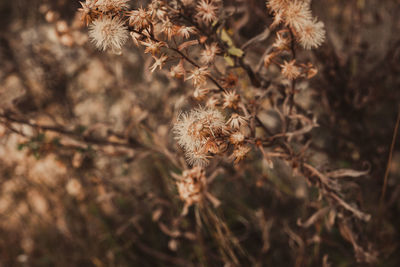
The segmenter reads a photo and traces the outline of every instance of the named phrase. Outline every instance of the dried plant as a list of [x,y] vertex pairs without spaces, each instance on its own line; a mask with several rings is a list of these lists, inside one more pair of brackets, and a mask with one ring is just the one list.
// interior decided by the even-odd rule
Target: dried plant
[[[78,91],[64,97],[76,101],[71,112],[75,113],[79,102],[84,117],[86,104],[80,102],[90,92],[95,99],[105,97],[104,104],[119,100],[106,113],[100,103],[93,114],[102,113],[102,122],[88,118],[84,124],[71,117],[67,119],[49,113],[35,118],[19,112],[16,102],[36,92],[28,90],[6,97],[0,116],[0,135],[18,136],[15,142],[24,157],[32,157],[60,167],[56,172],[65,186],[65,192],[82,210],[71,212],[84,221],[92,220],[86,211],[94,202],[101,206],[101,212],[92,212],[100,218],[94,228],[99,230],[104,221],[110,220],[110,240],[119,245],[107,255],[108,265],[138,263],[143,259],[128,253],[128,259],[116,260],[118,253],[132,247],[149,256],[159,264],[163,262],[172,265],[238,266],[276,264],[275,256],[268,254],[277,245],[290,250],[291,266],[330,266],[331,255],[319,251],[325,244],[323,239],[334,235],[333,227],[353,249],[352,257],[361,264],[376,264],[381,253],[364,234],[367,226],[376,219],[367,212],[352,178],[367,176],[372,171],[368,164],[363,168],[336,168],[337,164],[320,159],[318,128],[326,121],[320,119],[328,97],[321,92],[322,103],[316,107],[304,104],[306,97],[324,88],[313,88],[313,81],[331,75],[321,57],[331,42],[329,28],[312,13],[310,0],[268,0],[257,8],[258,1],[184,0],[155,0],[136,3],[126,0],[84,0],[70,26],[52,8],[42,7],[46,20],[53,25],[62,48],[91,55],[72,71],[71,77],[78,76],[93,64],[104,64],[106,70],[112,74],[109,82],[100,74],[96,80],[109,84],[103,92],[97,91],[98,83],[89,76],[86,82],[94,82],[92,92]],[[50,208],[38,181],[34,180],[26,197],[43,217]],[[123,78],[127,73],[144,77],[134,93]],[[21,167],[17,181],[25,181],[22,177],[36,177],[29,168]],[[240,33],[247,27],[263,27],[250,37]],[[141,59],[137,70],[128,69],[126,64],[135,57]],[[252,22],[251,14],[260,11],[264,24]],[[72,237],[83,245],[95,238],[91,232],[86,238]],[[66,222],[57,227],[67,235],[74,236]],[[10,181],[10,192],[23,192],[22,186]],[[61,204],[56,204],[58,221],[64,221]],[[94,257],[90,261],[100,267],[105,263]],[[109,65],[106,61],[115,59],[125,63]],[[0,207],[13,208],[6,200]],[[11,159],[7,168],[14,168],[15,160]],[[183,245],[197,243],[195,250]],[[282,265],[286,252],[278,256]],[[108,88],[114,87],[126,89],[118,92]],[[63,193],[55,191],[57,196],[52,199],[61,198]],[[153,237],[153,231],[163,232]],[[65,159],[57,161],[52,155]],[[153,243],[153,239],[161,240],[159,244]],[[162,247],[167,242],[168,252]],[[96,55],[95,48],[103,53]],[[22,203],[16,206],[23,211]],[[132,209],[125,211],[124,204]],[[29,255],[34,250],[25,249]],[[243,11],[244,18],[238,19]]]

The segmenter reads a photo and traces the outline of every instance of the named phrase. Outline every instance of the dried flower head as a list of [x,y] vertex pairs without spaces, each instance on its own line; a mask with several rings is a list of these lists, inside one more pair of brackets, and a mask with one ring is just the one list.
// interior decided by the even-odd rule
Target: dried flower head
[[216,9],[217,11],[218,7],[214,5],[212,1],[208,0],[200,0],[196,7],[197,12],[197,16],[198,16],[200,20],[206,23],[210,23],[216,20],[217,18]]
[[133,10],[127,13],[129,16],[129,25],[133,27],[138,30],[142,30],[148,28],[151,23],[150,17],[148,13],[145,9],[141,8],[136,9],[138,10]]
[[157,41],[154,41],[150,39],[145,40],[147,41],[141,41],[141,44],[145,46],[146,47],[144,52],[146,53],[150,53],[153,55],[154,55],[160,52],[161,47],[165,47],[166,45],[166,43]]
[[299,41],[299,42],[305,50],[306,49],[316,48],[318,47],[324,42],[325,38],[325,33],[324,24],[323,22],[314,20],[315,21],[308,21],[302,25],[302,29],[297,33]]
[[251,149],[249,146],[245,145],[240,145],[236,146],[231,156],[229,157],[233,160],[234,158],[234,163],[236,164],[245,158],[248,153],[249,153]]
[[130,31],[130,34],[134,44],[138,47],[139,47],[139,41],[140,41],[142,37],[143,36],[138,33],[132,31],[131,33]]
[[278,32],[276,35],[276,38],[274,43],[273,46],[274,47],[278,50],[289,50],[289,39],[284,37],[283,35]]
[[127,28],[124,24],[124,22],[117,17],[112,18],[109,16],[103,16],[93,21],[93,22],[89,27],[89,36],[97,48],[104,51],[104,50],[111,49],[115,54],[120,54],[123,45],[129,37],[129,33]]
[[219,99],[217,98],[218,97],[213,96],[209,97],[206,103],[206,106],[209,108],[215,108],[219,103]]
[[209,45],[206,44],[205,46],[205,50],[202,51],[200,55],[200,60],[205,64],[209,64],[213,62],[215,57],[219,52],[220,54],[220,50],[217,43],[213,43]]
[[182,60],[176,65],[171,67],[169,75],[173,78],[180,78],[184,77],[186,72],[183,65],[183,61]]
[[228,91],[223,93],[223,108],[230,108],[237,109],[237,106],[240,99],[240,95],[238,95],[233,89],[232,91]]
[[208,165],[209,164],[209,160],[211,157],[212,156],[208,155],[208,151],[204,151],[204,149],[199,149],[197,150],[187,151],[185,152],[185,156],[187,161],[190,166],[197,166],[204,167]]
[[177,35],[183,38],[189,39],[190,35],[196,33],[196,29],[194,27],[188,26],[179,26],[177,30]]
[[154,72],[157,67],[161,70],[163,65],[165,64],[165,62],[168,58],[167,56],[163,54],[164,55],[162,55],[158,58],[154,56],[153,57],[155,61],[153,65],[150,67],[150,71],[153,72]]
[[237,129],[237,130],[241,128],[241,127],[245,127],[248,126],[248,123],[246,118],[236,113],[233,113],[230,118],[227,122],[228,125],[233,129]]
[[283,11],[279,11],[274,13],[274,18],[273,22],[270,26],[271,29],[273,29],[284,21],[283,20],[284,15]]
[[229,138],[230,142],[235,145],[240,144],[244,141],[245,137],[240,131],[238,131],[233,133],[232,133]]
[[298,32],[300,32],[305,24],[310,21],[312,20],[312,16],[311,11],[309,7],[309,3],[299,0],[292,0],[294,1],[289,1],[287,6],[284,10],[284,17],[285,23],[288,27],[289,26]]
[[93,0],[87,0],[84,2],[80,2],[81,6],[82,7],[77,10],[82,13],[82,21],[84,21],[86,22],[86,26],[90,24],[95,18],[101,14],[101,12],[96,8],[95,3]]
[[180,199],[185,202],[185,205],[182,213],[185,214],[187,213],[187,209],[192,205],[203,200],[204,194],[207,189],[207,180],[204,169],[199,167],[195,167],[188,170],[183,171],[182,175],[178,176],[179,175],[174,175],[177,180],[177,187]]
[[206,88],[201,88],[197,87],[196,89],[195,87],[195,90],[193,94],[193,97],[197,100],[203,100],[208,93],[209,93],[210,89]]
[[284,64],[281,65],[281,72],[287,79],[292,80],[293,80],[299,77],[301,73],[300,70],[300,68],[295,65],[296,61],[294,60],[289,61],[291,62],[284,61]]
[[308,62],[310,63],[307,63],[307,65],[303,65],[303,66],[305,69],[306,78],[309,79],[310,79],[315,76],[318,72],[317,68],[314,67],[312,63]]
[[210,73],[210,71],[206,69],[208,68],[206,67],[200,67],[202,68],[197,68],[191,71],[191,75],[188,76],[186,80],[192,80],[194,86],[200,86],[206,83],[207,79],[207,77]]
[[163,22],[161,26],[161,32],[165,34],[167,36],[168,40],[171,40],[172,36],[176,35],[177,31],[177,28],[167,17]]
[[162,20],[165,18],[167,13],[164,1],[158,0],[152,0],[152,1],[149,6],[148,5],[150,15],[153,20],[155,19]]
[[207,153],[210,152],[206,144],[210,145],[210,141],[213,141],[219,137],[227,134],[224,117],[218,110],[202,108],[192,109],[189,113],[181,114],[173,129],[179,144],[186,151],[186,155],[190,162],[196,165],[206,163],[207,159]]

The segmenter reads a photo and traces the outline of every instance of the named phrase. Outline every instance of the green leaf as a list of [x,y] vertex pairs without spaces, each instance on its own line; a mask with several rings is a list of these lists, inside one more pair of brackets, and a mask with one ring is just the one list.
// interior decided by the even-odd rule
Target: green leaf
[[239,57],[239,58],[243,56],[244,53],[243,50],[240,49],[235,47],[231,47],[228,49],[228,53],[234,56]]
[[229,66],[233,67],[235,64],[233,59],[228,55],[224,55],[224,58],[226,62],[228,65]]
[[225,29],[222,29],[221,32],[221,40],[225,42],[229,47],[233,46],[233,42],[231,38],[228,34]]
[[20,143],[22,144],[18,144],[17,149],[19,151],[23,150],[23,148],[27,145],[24,143]]

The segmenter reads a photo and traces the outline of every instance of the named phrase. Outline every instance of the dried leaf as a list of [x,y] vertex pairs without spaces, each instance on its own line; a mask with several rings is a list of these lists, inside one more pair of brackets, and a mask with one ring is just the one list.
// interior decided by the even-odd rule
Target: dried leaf
[[323,208],[314,213],[305,223],[302,223],[300,217],[297,221],[297,225],[304,228],[307,228],[314,224],[314,223],[328,213],[329,209],[329,207],[324,207],[326,208]]
[[363,171],[359,171],[351,169],[341,169],[333,171],[324,174],[332,178],[349,177],[358,177],[363,176],[369,173],[370,169],[369,167],[367,170]]

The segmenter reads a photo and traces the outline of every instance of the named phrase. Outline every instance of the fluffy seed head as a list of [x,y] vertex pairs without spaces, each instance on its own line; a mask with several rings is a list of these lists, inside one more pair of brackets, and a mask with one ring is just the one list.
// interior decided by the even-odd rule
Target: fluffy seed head
[[323,22],[314,20],[315,21],[307,21],[302,27],[301,31],[298,32],[298,36],[299,42],[303,47],[305,49],[317,48],[318,47],[324,42],[325,38],[325,31]]
[[209,138],[214,137],[222,133],[225,128],[225,119],[223,115],[217,110],[213,109],[198,108],[192,110],[188,113],[182,113],[174,127],[174,131],[179,144],[186,150],[197,150],[206,144]]
[[214,148],[209,144],[215,143],[215,139],[222,135],[226,135],[225,118],[218,110],[204,108],[200,108],[194,109],[188,113],[181,114],[173,129],[179,144],[186,152],[186,156],[190,164],[204,166],[208,161],[209,156],[208,155],[209,152],[214,153]]
[[298,32],[301,31],[301,30],[306,23],[312,20],[312,16],[310,8],[308,3],[298,0],[293,0],[295,1],[290,1],[287,6],[284,10],[284,19],[287,26],[289,26]]
[[129,32],[123,21],[116,17],[112,18],[108,16],[103,16],[93,21],[93,22],[89,27],[89,36],[92,41],[98,49],[105,51],[105,50],[110,49],[116,54],[120,54],[123,45],[129,37]]

